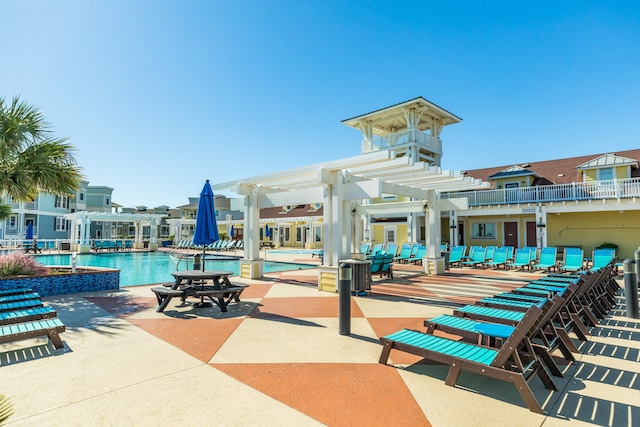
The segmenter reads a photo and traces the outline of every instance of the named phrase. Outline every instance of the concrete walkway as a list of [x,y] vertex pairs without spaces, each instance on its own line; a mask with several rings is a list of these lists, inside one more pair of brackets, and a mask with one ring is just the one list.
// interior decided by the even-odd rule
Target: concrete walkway
[[[561,366],[566,377],[554,379],[560,391],[548,392],[537,378],[530,385],[547,416],[529,412],[513,385],[463,372],[458,388],[444,385],[447,367],[425,364],[415,356],[393,351],[389,366],[378,364],[381,348],[377,338],[405,327],[423,330],[422,321],[480,298],[517,287],[540,275],[499,270],[453,269],[449,275],[423,276],[417,266],[395,266],[393,280],[374,279],[372,295],[351,298],[351,336],[338,334],[338,295],[316,291],[316,269],[267,274],[263,280],[231,280],[249,285],[238,304],[230,304],[227,314],[215,307],[194,309],[189,302],[172,301],[165,313],[156,313],[157,302],[149,286],[132,287],[113,292],[68,295],[46,299],[68,328],[62,336],[66,348],[57,351],[43,339],[0,345],[0,393],[9,396],[15,411],[7,426],[121,426],[144,425],[191,426],[214,425],[237,426],[506,426],[640,425],[640,320],[624,318],[624,305],[618,305],[585,343],[575,340],[581,352],[576,363]],[[286,261],[318,262],[304,254],[287,254]],[[270,261],[279,257],[276,251],[269,251]]]

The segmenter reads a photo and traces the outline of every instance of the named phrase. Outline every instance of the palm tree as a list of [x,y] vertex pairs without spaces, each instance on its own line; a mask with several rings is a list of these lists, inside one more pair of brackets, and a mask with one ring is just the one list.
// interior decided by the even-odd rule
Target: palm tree
[[[36,108],[19,99],[15,96],[10,103],[0,97],[0,195],[3,193],[17,201],[32,201],[40,191],[60,195],[73,195],[78,188],[83,176],[73,154],[75,150],[66,138],[57,138],[53,136],[49,126],[45,121],[43,113]],[[0,209],[0,214],[4,214],[6,210]]]

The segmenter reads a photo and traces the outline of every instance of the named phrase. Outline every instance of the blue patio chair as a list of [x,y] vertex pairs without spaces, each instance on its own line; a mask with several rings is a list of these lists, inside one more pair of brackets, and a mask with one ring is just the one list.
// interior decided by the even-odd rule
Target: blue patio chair
[[375,244],[372,248],[370,252],[367,257],[369,259],[373,257],[377,254],[383,250],[384,244]]

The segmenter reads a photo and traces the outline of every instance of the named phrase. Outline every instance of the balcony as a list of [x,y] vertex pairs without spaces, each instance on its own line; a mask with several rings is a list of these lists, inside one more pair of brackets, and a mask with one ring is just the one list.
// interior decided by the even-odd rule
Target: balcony
[[625,199],[640,197],[640,178],[629,178],[631,179],[600,181],[565,184],[491,190],[479,190],[466,192],[444,193],[440,196],[444,199],[467,197],[469,206],[521,204],[586,200],[619,199]]

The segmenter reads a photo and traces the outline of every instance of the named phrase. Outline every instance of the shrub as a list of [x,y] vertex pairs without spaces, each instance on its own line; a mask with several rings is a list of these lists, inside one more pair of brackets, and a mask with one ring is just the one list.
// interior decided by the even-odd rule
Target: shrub
[[44,275],[48,273],[48,269],[37,262],[30,256],[18,251],[13,251],[6,255],[0,255],[0,277],[24,276],[39,275]]
[[597,247],[595,248],[598,249],[618,249],[618,245],[614,243],[606,242],[603,243]]

